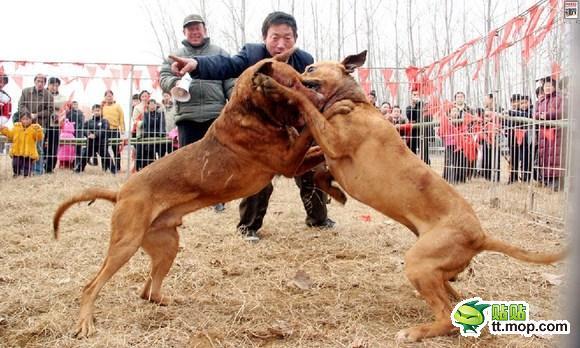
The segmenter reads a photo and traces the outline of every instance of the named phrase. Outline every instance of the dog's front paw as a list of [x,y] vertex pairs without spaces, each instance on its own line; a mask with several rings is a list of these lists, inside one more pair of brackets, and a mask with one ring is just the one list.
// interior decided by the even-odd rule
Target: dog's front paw
[[253,77],[252,81],[256,89],[260,91],[268,98],[274,101],[278,102],[282,102],[286,101],[289,103],[293,103],[294,101],[293,95],[289,89],[283,86],[276,81],[271,77],[260,73],[256,73]]

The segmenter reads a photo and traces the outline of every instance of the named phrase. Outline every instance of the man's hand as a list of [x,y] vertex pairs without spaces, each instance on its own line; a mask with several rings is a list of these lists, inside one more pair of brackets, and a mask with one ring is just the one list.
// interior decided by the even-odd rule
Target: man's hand
[[181,77],[188,73],[196,70],[198,64],[196,60],[192,58],[178,57],[173,55],[169,55],[169,59],[175,60],[171,65],[171,70],[173,74]]
[[89,133],[91,134],[88,134],[87,138],[91,139],[95,139],[96,137],[97,136],[93,133]]

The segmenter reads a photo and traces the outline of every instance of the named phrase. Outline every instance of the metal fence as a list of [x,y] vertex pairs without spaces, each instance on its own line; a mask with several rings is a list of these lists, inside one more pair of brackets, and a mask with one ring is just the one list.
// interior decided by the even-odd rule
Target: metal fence
[[[500,211],[533,214],[533,219],[559,224],[565,219],[568,190],[568,167],[574,157],[570,145],[569,127],[575,113],[568,102],[569,89],[567,78],[570,64],[568,51],[571,46],[568,23],[562,18],[560,4],[553,1],[541,1],[485,36],[471,40],[439,60],[421,68],[373,67],[359,69],[358,76],[361,84],[369,93],[373,89],[386,118],[396,125],[407,144],[433,168],[470,199],[497,207]],[[103,171],[130,174],[176,148],[173,101],[164,98],[159,87],[158,66],[89,63],[0,61],[0,72],[8,78],[8,84],[2,88],[12,99],[12,111],[2,115],[10,117],[28,100],[28,108],[43,127],[44,139],[37,148],[41,159],[33,164],[32,175],[42,175],[41,162],[46,169],[81,171],[97,163]],[[102,131],[103,123],[92,122],[95,105],[110,109],[112,105],[104,101],[106,90],[111,90],[123,116],[110,122],[108,131]],[[9,156],[10,148],[15,146],[4,135],[0,140],[0,175],[12,175],[12,160]],[[35,76],[39,74],[60,79],[59,94],[48,98],[47,83],[35,86]],[[551,102],[536,94],[536,89],[554,80],[555,95]],[[137,104],[133,104],[132,97],[143,90],[149,91]],[[13,122],[21,118],[19,114],[5,124],[12,130]],[[464,103],[457,100],[462,91]],[[44,120],[39,116],[45,109]],[[74,129],[69,125],[75,119]]]

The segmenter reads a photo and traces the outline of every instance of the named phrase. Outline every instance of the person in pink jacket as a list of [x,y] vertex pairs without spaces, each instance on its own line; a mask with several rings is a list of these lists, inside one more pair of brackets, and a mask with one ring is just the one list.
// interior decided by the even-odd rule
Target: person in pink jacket
[[[562,190],[564,182],[564,164],[563,166],[564,154],[563,152],[565,147],[563,143],[564,130],[556,126],[540,124],[538,128],[538,180],[556,191]],[[542,88],[543,93],[537,101],[534,114],[534,118],[538,120],[557,120],[565,118],[565,111],[562,96],[556,90],[556,80],[548,77],[543,80]]]

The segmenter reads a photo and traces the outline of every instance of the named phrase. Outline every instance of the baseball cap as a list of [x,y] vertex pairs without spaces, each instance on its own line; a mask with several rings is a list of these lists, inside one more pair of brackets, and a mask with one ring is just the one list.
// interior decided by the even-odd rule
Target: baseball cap
[[200,15],[196,14],[190,14],[184,18],[183,25],[183,27],[186,27],[188,24],[197,22],[205,24],[205,22],[203,18]]

